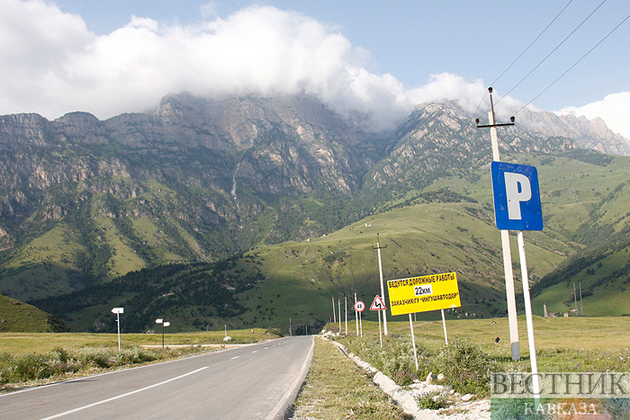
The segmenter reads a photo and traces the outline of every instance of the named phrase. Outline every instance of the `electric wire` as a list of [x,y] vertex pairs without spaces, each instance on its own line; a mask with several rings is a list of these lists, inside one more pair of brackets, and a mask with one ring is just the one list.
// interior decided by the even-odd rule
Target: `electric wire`
[[532,99],[526,104],[521,107],[517,112],[517,114],[529,105],[535,100],[543,94],[550,88],[567,74],[571,70],[575,67],[594,50],[601,44],[613,33],[629,19],[630,19],[630,15],[629,15],[624,19],[603,38],[594,46],[564,72],[551,83]]
[[574,0],[570,0],[564,7],[553,19],[542,31],[525,49],[502,73],[497,77],[495,81],[490,84],[490,86],[494,86],[502,77],[505,73],[509,71],[520,58],[528,51],[549,28],[562,14],[569,6]]
[[590,18],[607,0],[603,0],[579,25],[575,28],[541,61],[514,86],[497,101],[495,103],[496,106],[504,98],[508,95],[515,89],[533,73],[552,55]]
[[476,116],[479,109],[484,101],[485,98],[488,92],[489,91],[485,90],[484,94],[481,99],[476,109],[473,114],[473,116]]
[[[492,83],[488,86],[494,86],[514,65],[539,39],[551,26],[563,13],[571,4],[574,0],[570,0],[564,7],[551,21],[521,53]],[[478,111],[485,99],[487,94],[486,90],[472,116],[476,116]]]

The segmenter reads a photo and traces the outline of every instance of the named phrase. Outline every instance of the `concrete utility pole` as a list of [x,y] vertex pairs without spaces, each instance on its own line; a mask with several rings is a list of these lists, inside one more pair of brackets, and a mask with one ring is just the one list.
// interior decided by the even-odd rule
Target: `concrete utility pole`
[[584,305],[582,303],[582,282],[580,282],[580,316],[584,316]]
[[339,334],[341,334],[342,326],[342,321],[341,310],[340,299],[338,299],[338,310],[339,318]]
[[348,333],[348,303],[347,296],[344,296],[345,300],[345,334],[347,337]]
[[[505,279],[509,326],[511,346],[511,354],[513,360],[520,360],[520,348],[518,330],[517,315],[511,254],[509,232],[508,230],[500,230],[501,237]],[[493,161],[500,162],[500,157],[498,141],[497,127],[514,125],[514,122],[501,124],[496,124],[492,94],[493,88],[488,88],[490,99],[491,108],[489,112],[489,125],[479,125],[477,119],[477,128],[490,128]]]
[[576,316],[580,316],[579,315],[577,304],[577,301],[576,286],[574,281],[573,284],[573,288],[574,296],[575,308]]
[[[380,236],[377,232],[377,245],[375,248],[373,245],[373,249],[377,249],[379,267],[380,283],[381,294],[381,298],[385,301],[384,286],[383,274],[381,258],[381,254],[380,250],[388,247],[386,245],[382,247],[380,245]],[[384,335],[388,335],[386,311],[382,311],[383,313]]]

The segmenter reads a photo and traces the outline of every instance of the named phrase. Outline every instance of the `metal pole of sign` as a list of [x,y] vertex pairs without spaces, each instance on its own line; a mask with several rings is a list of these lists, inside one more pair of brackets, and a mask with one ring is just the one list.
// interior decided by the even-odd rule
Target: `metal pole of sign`
[[120,313],[117,313],[117,318],[118,342],[118,349],[119,353],[121,351],[120,334]]
[[381,322],[381,312],[383,311],[376,311],[378,312],[379,328],[379,334],[380,346],[382,349],[383,345],[382,335]]
[[445,340],[445,344],[448,345],[448,341],[446,325],[445,314],[444,309],[441,309],[441,312],[443,324],[444,334]]
[[118,346],[118,352],[122,351],[121,350],[120,326],[120,314],[125,312],[123,307],[116,307],[111,310],[111,312],[116,314],[117,316],[117,326]]
[[414,359],[416,368],[416,372],[419,369],[417,357],[417,351],[416,347],[414,330],[412,318],[412,317],[410,312],[409,317],[409,318],[411,333],[412,342],[414,354]]
[[357,298],[357,294],[355,292],[354,297],[354,305],[356,330],[356,335],[359,336],[359,319],[358,312],[356,309]]
[[528,275],[524,243],[523,232],[519,230],[517,233],[519,253],[521,267],[523,294],[526,312],[528,336],[530,360],[532,375],[532,383],[535,401],[539,400],[540,396],[540,391],[537,364],[536,348],[535,343],[533,321],[530,292],[528,281]]
[[333,313],[333,322],[335,323],[337,322],[336,317],[335,306],[334,301],[334,297],[331,297]]
[[359,322],[360,328],[359,326],[360,330],[360,337],[363,338],[362,321],[362,312],[359,312]]
[[[513,360],[520,360],[520,348],[518,331],[517,314],[514,286],[513,271],[511,257],[509,230],[500,230],[501,236],[504,270],[506,289],[508,316],[511,346],[511,354]],[[497,127],[504,126],[514,125],[514,123],[496,124],[492,94],[493,88],[488,88],[490,100],[491,108],[489,112],[489,125],[479,125],[477,119],[477,128],[490,128],[493,161],[500,162],[500,157],[498,141]]]

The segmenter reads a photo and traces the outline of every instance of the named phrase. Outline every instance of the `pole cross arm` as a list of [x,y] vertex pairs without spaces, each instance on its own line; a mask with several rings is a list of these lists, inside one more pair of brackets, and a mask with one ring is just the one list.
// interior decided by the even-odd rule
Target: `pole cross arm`
[[512,122],[513,123],[501,123],[497,124],[479,125],[478,123],[477,128],[487,128],[496,127],[509,126],[513,126],[516,124]]
[[480,121],[478,117],[475,121],[477,128],[490,128],[495,127],[510,126],[514,126],[515,124],[515,118],[516,117],[512,116],[509,123],[497,123],[493,124],[481,125],[479,123]]

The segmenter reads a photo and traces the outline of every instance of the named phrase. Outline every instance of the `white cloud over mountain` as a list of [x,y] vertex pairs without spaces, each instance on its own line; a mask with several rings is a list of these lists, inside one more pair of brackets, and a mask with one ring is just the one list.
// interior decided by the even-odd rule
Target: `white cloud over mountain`
[[602,100],[594,102],[581,107],[568,107],[563,109],[558,112],[560,114],[573,114],[577,116],[584,116],[589,119],[600,117],[605,121],[607,126],[613,131],[630,140],[630,92],[622,92],[614,94],[608,95]]
[[[347,116],[357,117],[376,130],[390,128],[406,117],[416,103],[444,98],[458,101],[467,111],[474,112],[485,92],[482,80],[467,82],[462,77],[447,73],[432,76],[427,85],[408,90],[393,75],[370,72],[372,59],[368,51],[354,46],[336,28],[299,13],[283,11],[271,6],[255,6],[243,9],[224,19],[215,17],[215,5],[212,1],[201,8],[200,13],[205,22],[187,25],[177,24],[165,25],[148,18],[132,16],[128,24],[108,34],[99,36],[89,31],[81,17],[61,11],[55,4],[39,0],[1,0],[0,5],[0,56],[4,58],[0,71],[0,113],[37,112],[49,118],[57,118],[65,113],[78,110],[90,112],[103,119],[125,112],[141,112],[154,108],[165,94],[187,91],[195,95],[210,96],[257,94],[266,95],[305,93],[314,95],[333,109]],[[613,114],[610,107],[601,105],[581,112]]]

